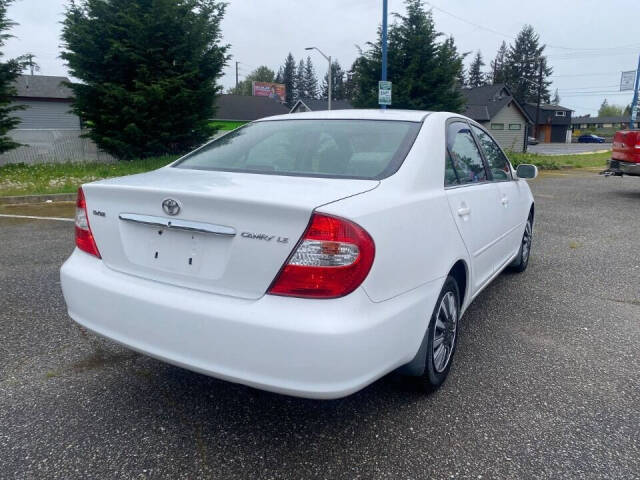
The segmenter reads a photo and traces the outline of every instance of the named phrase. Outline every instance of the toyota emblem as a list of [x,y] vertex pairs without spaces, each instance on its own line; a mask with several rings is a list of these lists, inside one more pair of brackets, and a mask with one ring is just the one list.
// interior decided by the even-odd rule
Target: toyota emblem
[[175,200],[170,198],[163,200],[162,205],[163,211],[168,215],[173,216],[177,215],[180,211],[181,209],[180,204]]

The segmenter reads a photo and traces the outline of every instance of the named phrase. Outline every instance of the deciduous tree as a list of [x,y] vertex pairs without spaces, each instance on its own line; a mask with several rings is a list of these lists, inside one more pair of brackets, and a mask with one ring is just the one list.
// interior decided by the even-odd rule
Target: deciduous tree
[[253,95],[252,84],[254,81],[259,82],[274,82],[276,79],[275,72],[266,66],[260,66],[249,74],[245,79],[238,83],[238,86],[230,89],[229,93],[237,95]]

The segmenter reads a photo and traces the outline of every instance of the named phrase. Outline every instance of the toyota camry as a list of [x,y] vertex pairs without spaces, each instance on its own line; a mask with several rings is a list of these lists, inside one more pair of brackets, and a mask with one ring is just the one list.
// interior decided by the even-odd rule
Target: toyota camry
[[507,267],[522,273],[528,266],[532,242],[535,203],[525,178],[534,178],[538,171],[530,164],[513,168],[505,154],[484,127],[456,113],[389,110],[347,110],[286,115],[255,121],[210,142],[163,168],[146,173],[88,183],[78,191],[75,225],[75,250],[61,268],[61,282],[70,318],[87,329],[157,359],[212,376],[271,391],[310,398],[338,398],[355,392],[390,372],[399,371],[426,392],[438,388],[449,374],[458,342],[460,318],[476,296]]

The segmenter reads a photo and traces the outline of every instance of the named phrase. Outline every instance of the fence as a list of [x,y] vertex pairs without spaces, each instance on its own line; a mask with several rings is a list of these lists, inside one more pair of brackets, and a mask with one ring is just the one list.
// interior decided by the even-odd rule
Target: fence
[[11,163],[25,163],[29,164],[44,163],[83,162],[102,162],[107,163],[115,161],[113,157],[106,153],[99,150],[91,140],[80,136],[83,132],[79,130],[58,130],[48,129],[44,130],[28,129],[17,129],[10,132],[11,139],[23,145],[15,149],[0,155],[0,165]]

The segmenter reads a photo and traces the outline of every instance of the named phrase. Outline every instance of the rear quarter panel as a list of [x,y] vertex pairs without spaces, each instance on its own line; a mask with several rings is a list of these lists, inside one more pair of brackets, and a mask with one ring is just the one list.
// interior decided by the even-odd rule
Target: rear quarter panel
[[376,255],[371,271],[362,285],[373,302],[380,302],[394,297],[430,282],[443,279],[457,260],[464,259],[468,263],[468,255],[451,214],[444,189],[444,135],[446,114],[432,114],[426,120],[411,151],[396,174],[382,181],[379,187],[371,191],[323,206],[318,211],[351,219],[367,230],[375,241]]

